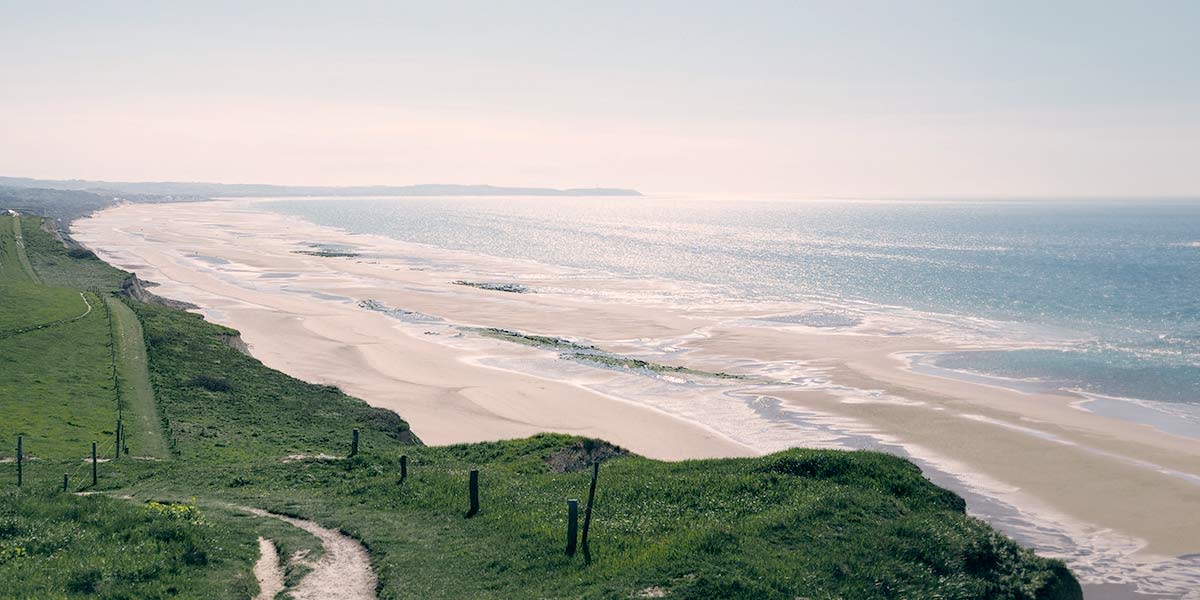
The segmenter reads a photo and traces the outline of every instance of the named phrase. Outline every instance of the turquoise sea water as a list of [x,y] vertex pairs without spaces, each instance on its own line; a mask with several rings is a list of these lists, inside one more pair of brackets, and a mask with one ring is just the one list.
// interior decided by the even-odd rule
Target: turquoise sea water
[[704,284],[705,293],[741,301],[807,301],[826,307],[811,316],[817,326],[848,327],[863,319],[904,313],[921,316],[928,325],[1004,348],[933,356],[938,367],[1037,381],[1043,385],[1118,397],[1200,405],[1200,201],[1110,201],[830,202],[646,197],[642,198],[445,198],[282,200],[264,206],[324,225],[452,249],[627,276]]

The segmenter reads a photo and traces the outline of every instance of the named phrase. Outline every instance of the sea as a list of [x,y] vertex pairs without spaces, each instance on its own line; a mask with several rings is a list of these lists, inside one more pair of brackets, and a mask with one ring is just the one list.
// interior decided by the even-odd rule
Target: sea
[[913,357],[913,369],[1023,389],[1066,390],[1086,398],[1085,407],[1144,422],[1179,435],[1200,437],[1200,199],[978,200],[820,200],[677,196],[635,197],[433,197],[354,199],[282,199],[258,206],[340,229],[501,258],[518,259],[625,278],[670,281],[711,300],[746,303],[801,302],[821,308],[788,318],[812,327],[851,327],[865,320],[892,319],[954,342],[966,350]]

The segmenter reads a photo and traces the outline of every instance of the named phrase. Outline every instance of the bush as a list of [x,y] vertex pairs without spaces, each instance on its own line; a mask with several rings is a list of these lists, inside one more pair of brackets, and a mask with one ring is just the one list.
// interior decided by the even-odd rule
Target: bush
[[83,248],[73,248],[67,251],[68,256],[75,259],[92,260],[98,260],[98,257],[93,252]]
[[214,392],[228,392],[232,390],[232,385],[227,379],[203,374],[191,378],[190,385],[194,387],[199,387]]

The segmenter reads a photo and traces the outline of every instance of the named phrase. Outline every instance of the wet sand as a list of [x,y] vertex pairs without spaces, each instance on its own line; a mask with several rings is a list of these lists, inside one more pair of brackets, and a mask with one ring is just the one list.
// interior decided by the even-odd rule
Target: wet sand
[[[912,457],[938,482],[964,492],[974,512],[1043,552],[1064,557],[1086,583],[1141,586],[1180,597],[1200,582],[1200,561],[1173,558],[1200,552],[1200,441],[1078,409],[1079,397],[1058,393],[1031,393],[919,373],[907,367],[906,354],[963,349],[934,335],[877,322],[839,329],[771,325],[758,317],[801,309],[795,306],[679,302],[673,283],[624,280],[472,255],[325,228],[256,208],[250,201],[165,205],[124,205],[75,223],[72,234],[106,260],[158,284],[153,293],[193,303],[211,320],[239,329],[253,354],[268,365],[305,380],[338,385],[353,395],[401,414],[425,442],[437,444],[518,437],[548,430],[604,438],[645,455],[665,459],[754,455],[797,445],[875,447]],[[495,327],[580,340],[612,352],[694,369],[740,373],[746,380],[654,376],[560,360],[557,352],[473,335],[461,326]],[[453,285],[454,280],[521,282],[538,293],[517,294]],[[326,257],[298,253],[314,242],[350,244],[360,256]],[[399,318],[358,305],[368,299],[430,317]]]

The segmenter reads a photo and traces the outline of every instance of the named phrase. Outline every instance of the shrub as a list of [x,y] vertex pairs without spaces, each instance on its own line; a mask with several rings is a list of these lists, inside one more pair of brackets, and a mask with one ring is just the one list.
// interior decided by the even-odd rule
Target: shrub
[[192,378],[190,385],[194,387],[199,387],[214,392],[228,392],[232,390],[232,385],[229,380],[220,377],[216,377],[205,374],[200,374]]
[[93,252],[83,248],[73,248],[67,251],[67,255],[72,258],[76,259],[93,260],[97,260],[98,258]]

